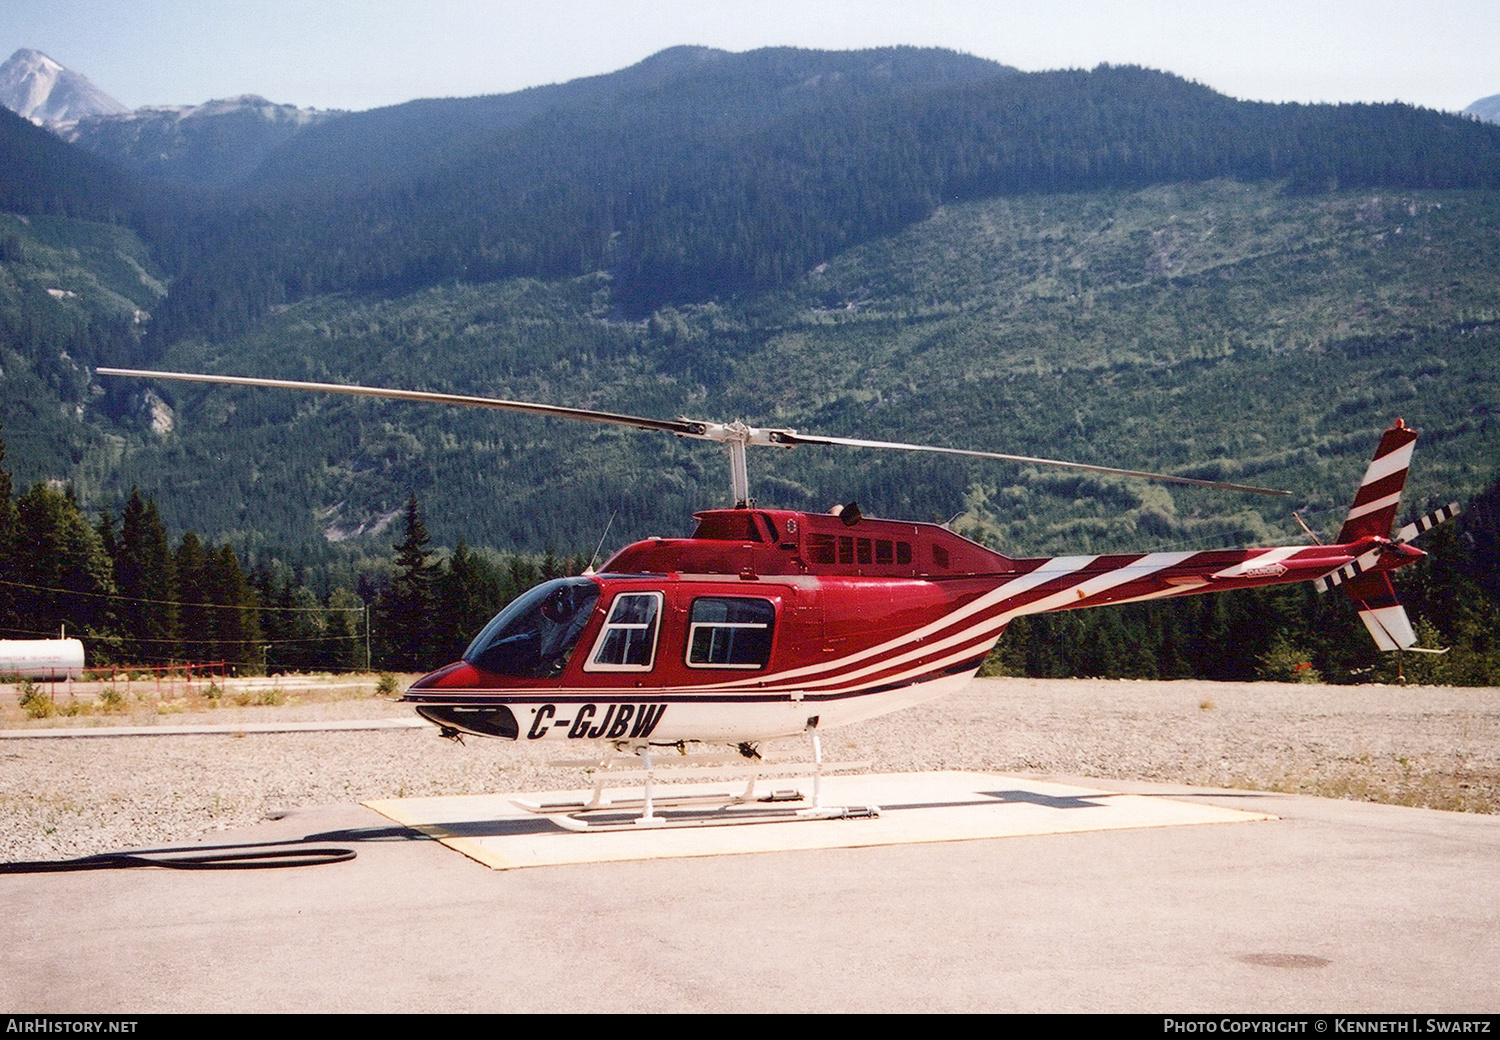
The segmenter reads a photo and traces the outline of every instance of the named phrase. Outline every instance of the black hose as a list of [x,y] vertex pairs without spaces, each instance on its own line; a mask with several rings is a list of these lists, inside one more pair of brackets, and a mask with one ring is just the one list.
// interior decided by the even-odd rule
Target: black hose
[[201,846],[108,853],[67,860],[0,863],[0,874],[17,873],[38,873],[143,867],[159,867],[182,870],[264,869],[320,865],[350,861],[357,857],[354,849],[331,846],[309,846],[292,841],[246,845]]

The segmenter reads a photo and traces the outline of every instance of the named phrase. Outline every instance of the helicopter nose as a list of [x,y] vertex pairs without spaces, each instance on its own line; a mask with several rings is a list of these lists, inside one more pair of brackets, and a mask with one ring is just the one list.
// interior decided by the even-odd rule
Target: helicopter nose
[[[464,661],[457,661],[420,677],[409,686],[407,693],[418,690],[463,688],[475,685],[477,673],[473,666]],[[402,700],[409,699],[404,695]]]

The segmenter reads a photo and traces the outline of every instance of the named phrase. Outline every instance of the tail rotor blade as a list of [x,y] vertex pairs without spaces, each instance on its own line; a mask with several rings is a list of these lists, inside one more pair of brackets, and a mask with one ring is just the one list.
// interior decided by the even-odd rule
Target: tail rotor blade
[[1408,542],[1456,516],[1460,513],[1460,507],[1457,502],[1453,502],[1428,514],[1413,522],[1402,527],[1398,532],[1395,541],[1403,543]]

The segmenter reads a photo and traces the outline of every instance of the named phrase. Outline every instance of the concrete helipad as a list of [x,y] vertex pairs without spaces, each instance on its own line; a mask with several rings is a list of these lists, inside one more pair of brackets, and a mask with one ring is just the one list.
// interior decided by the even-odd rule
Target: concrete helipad
[[[975,772],[940,772],[832,777],[823,780],[825,806],[879,807],[879,817],[824,820],[785,820],[681,829],[636,829],[585,834],[563,828],[546,815],[533,814],[512,804],[515,794],[396,799],[365,802],[368,807],[494,869],[804,850],[868,847],[1068,833],[1275,820],[1275,816],[1150,794],[1132,794]],[[727,784],[658,785],[658,797],[730,789]],[[587,792],[575,791],[523,796],[527,800],[543,803],[583,799]],[[810,780],[797,785],[770,783],[773,788],[795,786],[806,795],[811,791]],[[680,810],[662,809],[657,812],[668,820],[684,818]]]

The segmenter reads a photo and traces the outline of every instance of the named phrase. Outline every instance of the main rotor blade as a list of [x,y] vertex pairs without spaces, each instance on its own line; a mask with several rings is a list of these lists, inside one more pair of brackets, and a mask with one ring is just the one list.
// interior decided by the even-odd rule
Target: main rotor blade
[[804,434],[777,430],[770,435],[774,441],[788,445],[815,444],[928,452],[1032,464],[1104,474],[1126,476],[1162,482],[1168,482],[1272,496],[1287,496],[1291,492],[1263,487],[1072,462],[983,451],[912,444]]
[[927,452],[1006,461],[1273,496],[1287,496],[1289,492],[1255,486],[1041,458],[973,450],[798,433],[788,429],[756,429],[737,422],[729,425],[685,419],[663,420],[593,410],[466,395],[265,378],[109,368],[95,368],[96,374],[219,384],[290,389],[506,410],[670,433],[683,437],[711,440],[729,444],[741,453],[747,444],[766,444],[789,448],[798,445],[830,445]]
[[96,374],[207,383],[293,389],[360,396],[507,410],[671,433],[688,437],[704,437],[708,428],[707,424],[690,420],[660,420],[592,410],[483,397],[432,392],[251,377],[108,368],[95,368]]

